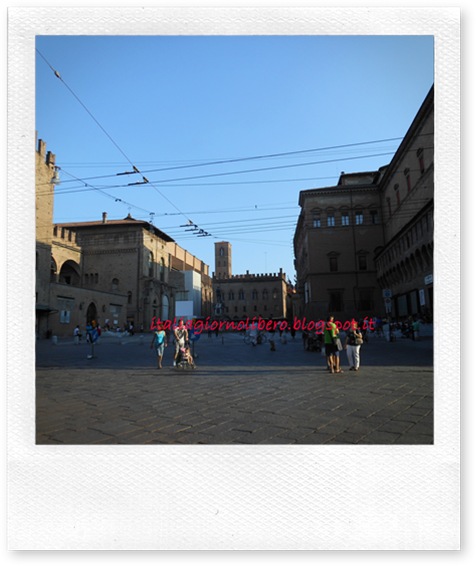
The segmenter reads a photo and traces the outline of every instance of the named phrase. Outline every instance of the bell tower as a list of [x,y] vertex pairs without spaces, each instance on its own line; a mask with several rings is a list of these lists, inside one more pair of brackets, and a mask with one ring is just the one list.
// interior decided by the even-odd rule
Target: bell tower
[[228,242],[215,242],[215,279],[223,279],[230,278],[232,274],[232,259],[231,244]]

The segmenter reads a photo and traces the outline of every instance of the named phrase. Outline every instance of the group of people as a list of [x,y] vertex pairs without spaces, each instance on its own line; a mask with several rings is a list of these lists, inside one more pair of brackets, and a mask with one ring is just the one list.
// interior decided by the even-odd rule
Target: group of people
[[326,327],[324,333],[324,345],[328,371],[333,374],[336,373],[343,373],[343,369],[340,366],[340,351],[346,350],[350,371],[359,371],[360,365],[360,349],[364,340],[363,335],[358,323],[354,320],[350,323],[350,327],[346,332],[344,343],[341,342],[339,330],[334,322],[334,318],[331,314],[327,319]]
[[[180,360],[186,361],[190,366],[195,367],[195,363],[190,350],[188,331],[182,319],[180,320],[178,326],[174,329],[173,334],[175,345],[175,349],[173,361],[174,368]],[[151,349],[155,349],[157,354],[157,365],[158,369],[162,369],[162,362],[165,350],[168,345],[168,336],[163,325],[159,324],[154,332],[150,346]]]

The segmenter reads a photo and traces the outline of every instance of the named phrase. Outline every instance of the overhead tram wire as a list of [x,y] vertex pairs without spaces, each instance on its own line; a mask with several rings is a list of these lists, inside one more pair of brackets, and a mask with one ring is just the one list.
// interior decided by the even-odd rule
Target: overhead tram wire
[[[256,160],[293,156],[294,155],[333,150],[337,149],[352,148],[361,146],[400,140],[403,137],[398,137],[360,142],[355,142],[347,144],[317,148],[270,154],[266,154],[241,158],[236,158],[189,164],[163,168],[149,169],[142,171],[143,174],[185,169],[225,164]],[[91,180],[98,178],[109,178],[114,177],[118,174],[92,177]],[[123,173],[126,174],[132,174],[137,171]],[[126,156],[126,158],[132,166],[132,164]],[[394,153],[394,151],[389,153]]]
[[[134,171],[124,172],[116,175],[124,175],[137,174],[142,175],[142,181],[127,184],[127,186],[133,186],[149,184],[182,215],[187,219],[187,224],[180,227],[194,226],[193,232],[198,231],[198,235],[210,235],[209,233],[200,228],[195,224],[169,199],[159,191],[157,187],[146,178],[142,173],[176,170],[188,168],[246,161],[256,159],[267,159],[333,149],[361,146],[366,144],[382,142],[394,141],[402,139],[401,137],[395,138],[389,138],[382,140],[375,140],[371,142],[361,142],[350,144],[290,152],[271,154],[242,158],[229,159],[210,162],[169,167],[141,172],[133,163],[125,153],[94,116],[76,94],[62,78],[59,72],[52,67],[52,66],[37,48],[37,52],[69,91],[85,110],[108,138],[126,159],[132,167]],[[377,157],[393,154],[395,152],[387,152],[366,156],[362,156],[336,159],[313,162],[254,169],[249,170],[205,175],[158,181],[153,181],[161,183],[215,177],[233,174],[239,174],[304,166],[341,161],[346,161],[350,159],[357,159]],[[112,195],[108,195],[111,198],[124,203],[123,199],[118,199]],[[102,189],[95,188],[93,189],[107,195]],[[156,214],[150,212],[151,217]],[[65,194],[66,190],[60,193]]]
[[[295,164],[276,166],[264,168],[249,169],[240,171],[226,172],[216,173],[196,176],[184,177],[173,179],[158,180],[150,181],[146,178],[145,182],[140,182],[124,185],[122,187],[137,185],[149,184],[155,188],[154,183],[160,184],[173,182],[225,176],[259,172],[274,170],[307,166],[331,163],[340,162],[358,159],[367,159],[389,155],[393,155],[393,152],[385,152],[381,153],[361,156],[355,156],[346,158],[342,158]],[[61,192],[60,194],[66,194],[70,191],[66,190]],[[69,192],[78,192],[78,188]],[[115,186],[116,189],[121,186]],[[180,211],[181,214],[184,214]]]
[[[115,202],[119,202],[129,207],[147,213],[148,215],[155,214],[141,207],[139,207],[120,198],[115,196],[108,193],[103,189],[85,184],[91,188],[91,190],[94,190],[100,193],[106,197],[115,200]],[[72,177],[75,176],[62,169],[63,172]],[[76,180],[81,182],[81,179],[75,178]]]
[[160,190],[151,183],[133,163],[127,155],[115,141],[76,94],[71,88],[63,79],[60,74],[49,62],[36,47],[36,52],[38,53],[55,75],[75,98],[102,131],[125,158],[132,167],[134,172],[127,172],[121,174],[129,174],[136,173],[142,175],[143,182],[134,183],[134,185],[143,184],[151,184],[155,191],[187,219],[187,224],[192,224],[192,222],[172,201],[162,194]]

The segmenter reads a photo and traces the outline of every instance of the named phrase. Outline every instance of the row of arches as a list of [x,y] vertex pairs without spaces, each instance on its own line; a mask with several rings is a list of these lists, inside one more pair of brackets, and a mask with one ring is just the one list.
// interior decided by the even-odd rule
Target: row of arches
[[[50,279],[52,282],[56,282],[73,286],[80,286],[81,284],[80,266],[73,260],[68,260],[63,263],[59,271],[58,272],[57,264],[53,256],[51,258]],[[84,273],[84,284],[86,287],[96,285],[100,283],[98,272]],[[120,292],[120,282],[118,278],[114,277],[109,282],[109,284],[106,283],[107,290],[114,292]],[[132,291],[127,291],[128,300],[128,304],[131,304],[132,296]]]
[[419,275],[425,275],[432,271],[433,265],[433,243],[428,243],[418,248],[410,255],[400,261],[382,273],[378,278],[379,285],[383,288],[391,288],[410,281]]

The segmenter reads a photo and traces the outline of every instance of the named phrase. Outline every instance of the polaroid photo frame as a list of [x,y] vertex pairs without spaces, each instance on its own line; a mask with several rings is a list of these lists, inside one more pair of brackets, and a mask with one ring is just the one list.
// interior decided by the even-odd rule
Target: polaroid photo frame
[[459,311],[460,87],[460,13],[458,8],[204,7],[11,7],[8,16],[8,285],[7,400],[8,545],[11,550],[451,550],[459,549],[460,491],[460,400],[459,343],[444,325],[435,324],[435,444],[423,446],[123,446],[35,445],[34,233],[35,37],[40,34],[113,35],[172,34],[287,35],[292,34],[381,35],[434,35],[435,44],[435,288],[435,321],[451,320]]

